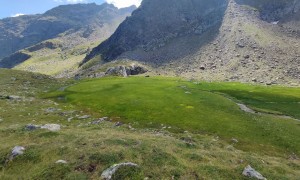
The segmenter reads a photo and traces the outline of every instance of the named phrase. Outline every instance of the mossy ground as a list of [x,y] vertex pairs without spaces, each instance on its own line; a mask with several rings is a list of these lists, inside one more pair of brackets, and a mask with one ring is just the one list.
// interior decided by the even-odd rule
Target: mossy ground
[[[48,99],[39,98],[49,91],[73,84],[73,82],[51,79],[45,76],[0,69],[0,95],[15,95],[24,96],[23,100],[14,100],[0,99],[0,111],[0,137],[0,179],[99,179],[102,171],[114,164],[128,161],[136,163],[140,166],[140,170],[136,178],[146,177],[152,179],[246,179],[241,174],[244,167],[250,164],[269,179],[297,179],[300,175],[299,158],[284,147],[270,140],[270,144],[276,148],[270,149],[271,153],[254,151],[250,148],[243,149],[246,137],[238,139],[239,143],[228,142],[228,136],[213,132],[198,132],[191,128],[189,132],[176,131],[170,132],[160,128],[143,126],[134,130],[129,128],[126,124],[120,127],[115,127],[113,122],[104,122],[97,125],[91,125],[87,123],[105,115],[105,112],[98,112],[94,109],[83,104],[55,102]],[[214,97],[214,93],[210,96],[204,96],[211,93],[208,85],[195,84],[177,79],[160,78],[142,79],[138,77],[125,79],[121,78],[110,78],[83,82],[65,89],[66,92],[75,91],[81,86],[88,85],[86,90],[90,92],[106,85],[107,91],[111,85],[117,82],[125,82],[118,88],[106,92],[112,93],[128,86],[139,96],[137,86],[146,90],[145,83],[153,86],[152,91],[144,92],[146,97],[164,92],[173,93],[173,98],[177,96],[183,100],[189,95],[196,96],[187,100],[194,100],[200,92],[199,88],[205,89],[206,93],[198,98],[209,98]],[[29,123],[38,124],[53,123],[62,124],[62,129],[58,132],[51,132],[44,130],[28,131],[24,130],[24,126]],[[24,155],[18,157],[10,162],[4,163],[12,148],[17,145],[24,146],[26,150]],[[275,119],[279,124],[286,128],[291,124],[300,127],[294,121]],[[265,143],[258,140],[251,144],[257,148],[264,149]],[[192,94],[186,94],[181,87],[177,87],[178,80],[183,85],[187,86]],[[292,130],[284,134],[290,137],[297,136],[300,131]],[[228,101],[237,114],[248,116]],[[61,158],[69,163],[64,165],[54,163]],[[79,119],[78,117],[87,114],[93,115],[87,119]],[[58,110],[52,112],[44,111],[51,107]],[[218,93],[216,99],[226,101]],[[106,101],[109,105],[109,99],[102,99],[101,103]],[[167,105],[171,106],[174,102],[169,100]],[[97,92],[98,96],[103,96],[103,92]],[[114,98],[120,98],[125,92]],[[186,108],[187,112],[194,109]],[[268,117],[259,120],[266,121]],[[70,117],[74,118],[68,123]],[[126,120],[122,118],[118,121]],[[175,129],[176,124],[171,129]],[[227,133],[226,128],[222,128]]]

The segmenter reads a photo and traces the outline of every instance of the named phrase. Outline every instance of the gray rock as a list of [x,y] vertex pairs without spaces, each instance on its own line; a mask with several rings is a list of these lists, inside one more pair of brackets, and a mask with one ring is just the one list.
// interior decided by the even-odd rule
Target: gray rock
[[69,122],[71,122],[73,118],[74,117],[70,117],[66,120]]
[[267,82],[266,85],[270,86],[270,85],[274,84],[271,82]]
[[266,178],[264,177],[258,172],[249,165],[244,169],[244,170],[242,174],[243,175],[247,177],[255,178],[259,180],[266,180]]
[[104,117],[100,118],[91,122],[90,124],[94,124],[93,125],[102,123],[103,122],[108,120],[108,117]]
[[119,76],[126,77],[132,75],[137,75],[146,73],[148,70],[145,68],[141,66],[133,64],[134,65],[128,66],[120,66],[112,67],[108,68],[106,72],[105,71],[105,75],[112,76]]
[[67,164],[67,161],[63,160],[59,160],[55,162],[57,163],[55,164]]
[[245,55],[244,57],[245,59],[249,59],[250,57],[250,55]]
[[25,130],[30,131],[31,131],[41,128],[40,126],[32,124],[29,124],[25,126]]
[[117,127],[122,126],[124,124],[120,122],[116,122],[115,125]]
[[137,75],[146,73],[148,70],[141,66],[139,66],[134,64],[128,67],[126,67],[127,74],[130,75]]
[[10,95],[9,94],[8,99],[13,100],[21,100],[22,98],[20,96]]
[[10,159],[11,160],[17,156],[24,154],[25,148],[21,146],[15,146],[12,150],[11,154]]
[[102,172],[101,177],[102,179],[107,180],[111,180],[112,176],[116,173],[119,168],[128,166],[131,167],[138,167],[138,165],[130,162],[126,162],[128,163],[122,163],[114,165]]
[[108,68],[106,72],[105,71],[105,75],[114,76],[121,76],[126,77],[128,76],[126,70],[125,66],[115,66],[117,67],[112,67]]
[[48,108],[44,111],[48,113],[54,113],[52,112],[58,111],[58,109],[51,107],[49,108]]
[[90,115],[85,115],[83,116],[77,118],[79,119],[86,119],[90,118]]
[[239,141],[237,139],[233,138],[230,140],[234,143],[238,143]]
[[55,131],[59,131],[61,128],[61,126],[57,124],[46,124],[42,126],[41,125],[41,129],[47,129],[47,130],[55,132]]

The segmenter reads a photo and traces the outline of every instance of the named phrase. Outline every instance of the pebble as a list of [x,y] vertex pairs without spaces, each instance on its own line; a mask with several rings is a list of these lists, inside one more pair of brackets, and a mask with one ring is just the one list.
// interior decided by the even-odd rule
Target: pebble
[[67,164],[67,161],[63,160],[59,160],[55,162],[57,163],[55,164]]

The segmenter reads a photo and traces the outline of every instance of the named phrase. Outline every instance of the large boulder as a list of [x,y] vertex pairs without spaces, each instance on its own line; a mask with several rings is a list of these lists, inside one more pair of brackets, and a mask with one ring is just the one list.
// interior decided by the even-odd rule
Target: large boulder
[[141,66],[133,64],[134,65],[128,66],[120,66],[112,67],[108,68],[106,72],[105,71],[105,75],[112,76],[119,76],[126,77],[132,75],[137,75],[146,73],[148,70],[145,68]]

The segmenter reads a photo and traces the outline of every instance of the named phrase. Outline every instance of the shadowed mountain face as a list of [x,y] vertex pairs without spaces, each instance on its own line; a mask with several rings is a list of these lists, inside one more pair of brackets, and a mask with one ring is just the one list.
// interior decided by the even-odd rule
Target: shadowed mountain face
[[178,1],[170,0],[144,0],[141,5],[132,15],[124,21],[113,35],[109,39],[93,50],[93,51],[86,59],[87,61],[98,54],[102,54],[105,60],[111,60],[127,51],[131,51],[137,48],[141,48],[147,51],[153,51],[165,45],[169,41],[178,37],[181,37],[189,35],[200,35],[207,31],[210,28],[221,24],[227,4],[227,0],[176,0]]
[[[41,15],[28,15],[11,18],[7,18],[0,20],[0,59],[8,56],[17,51],[37,44],[49,39],[60,38],[70,47],[82,43],[83,39],[97,39],[98,42],[105,39],[111,35],[120,22],[133,11],[136,7],[133,6],[128,8],[120,9],[106,3],[101,5],[91,4],[85,4],[65,5],[54,8]],[[0,62],[0,66],[9,68],[14,67],[15,63],[7,61],[14,61],[9,57]],[[77,34],[71,38],[71,34]],[[64,47],[68,48],[66,44]],[[67,35],[69,38],[65,38]],[[4,61],[6,61],[7,67]]]
[[298,0],[260,0],[262,1],[256,0],[236,0],[237,3],[251,6],[252,7],[257,9],[260,13],[260,15],[261,19],[270,22],[274,21],[278,21],[290,15],[295,15],[300,9],[300,1]]

